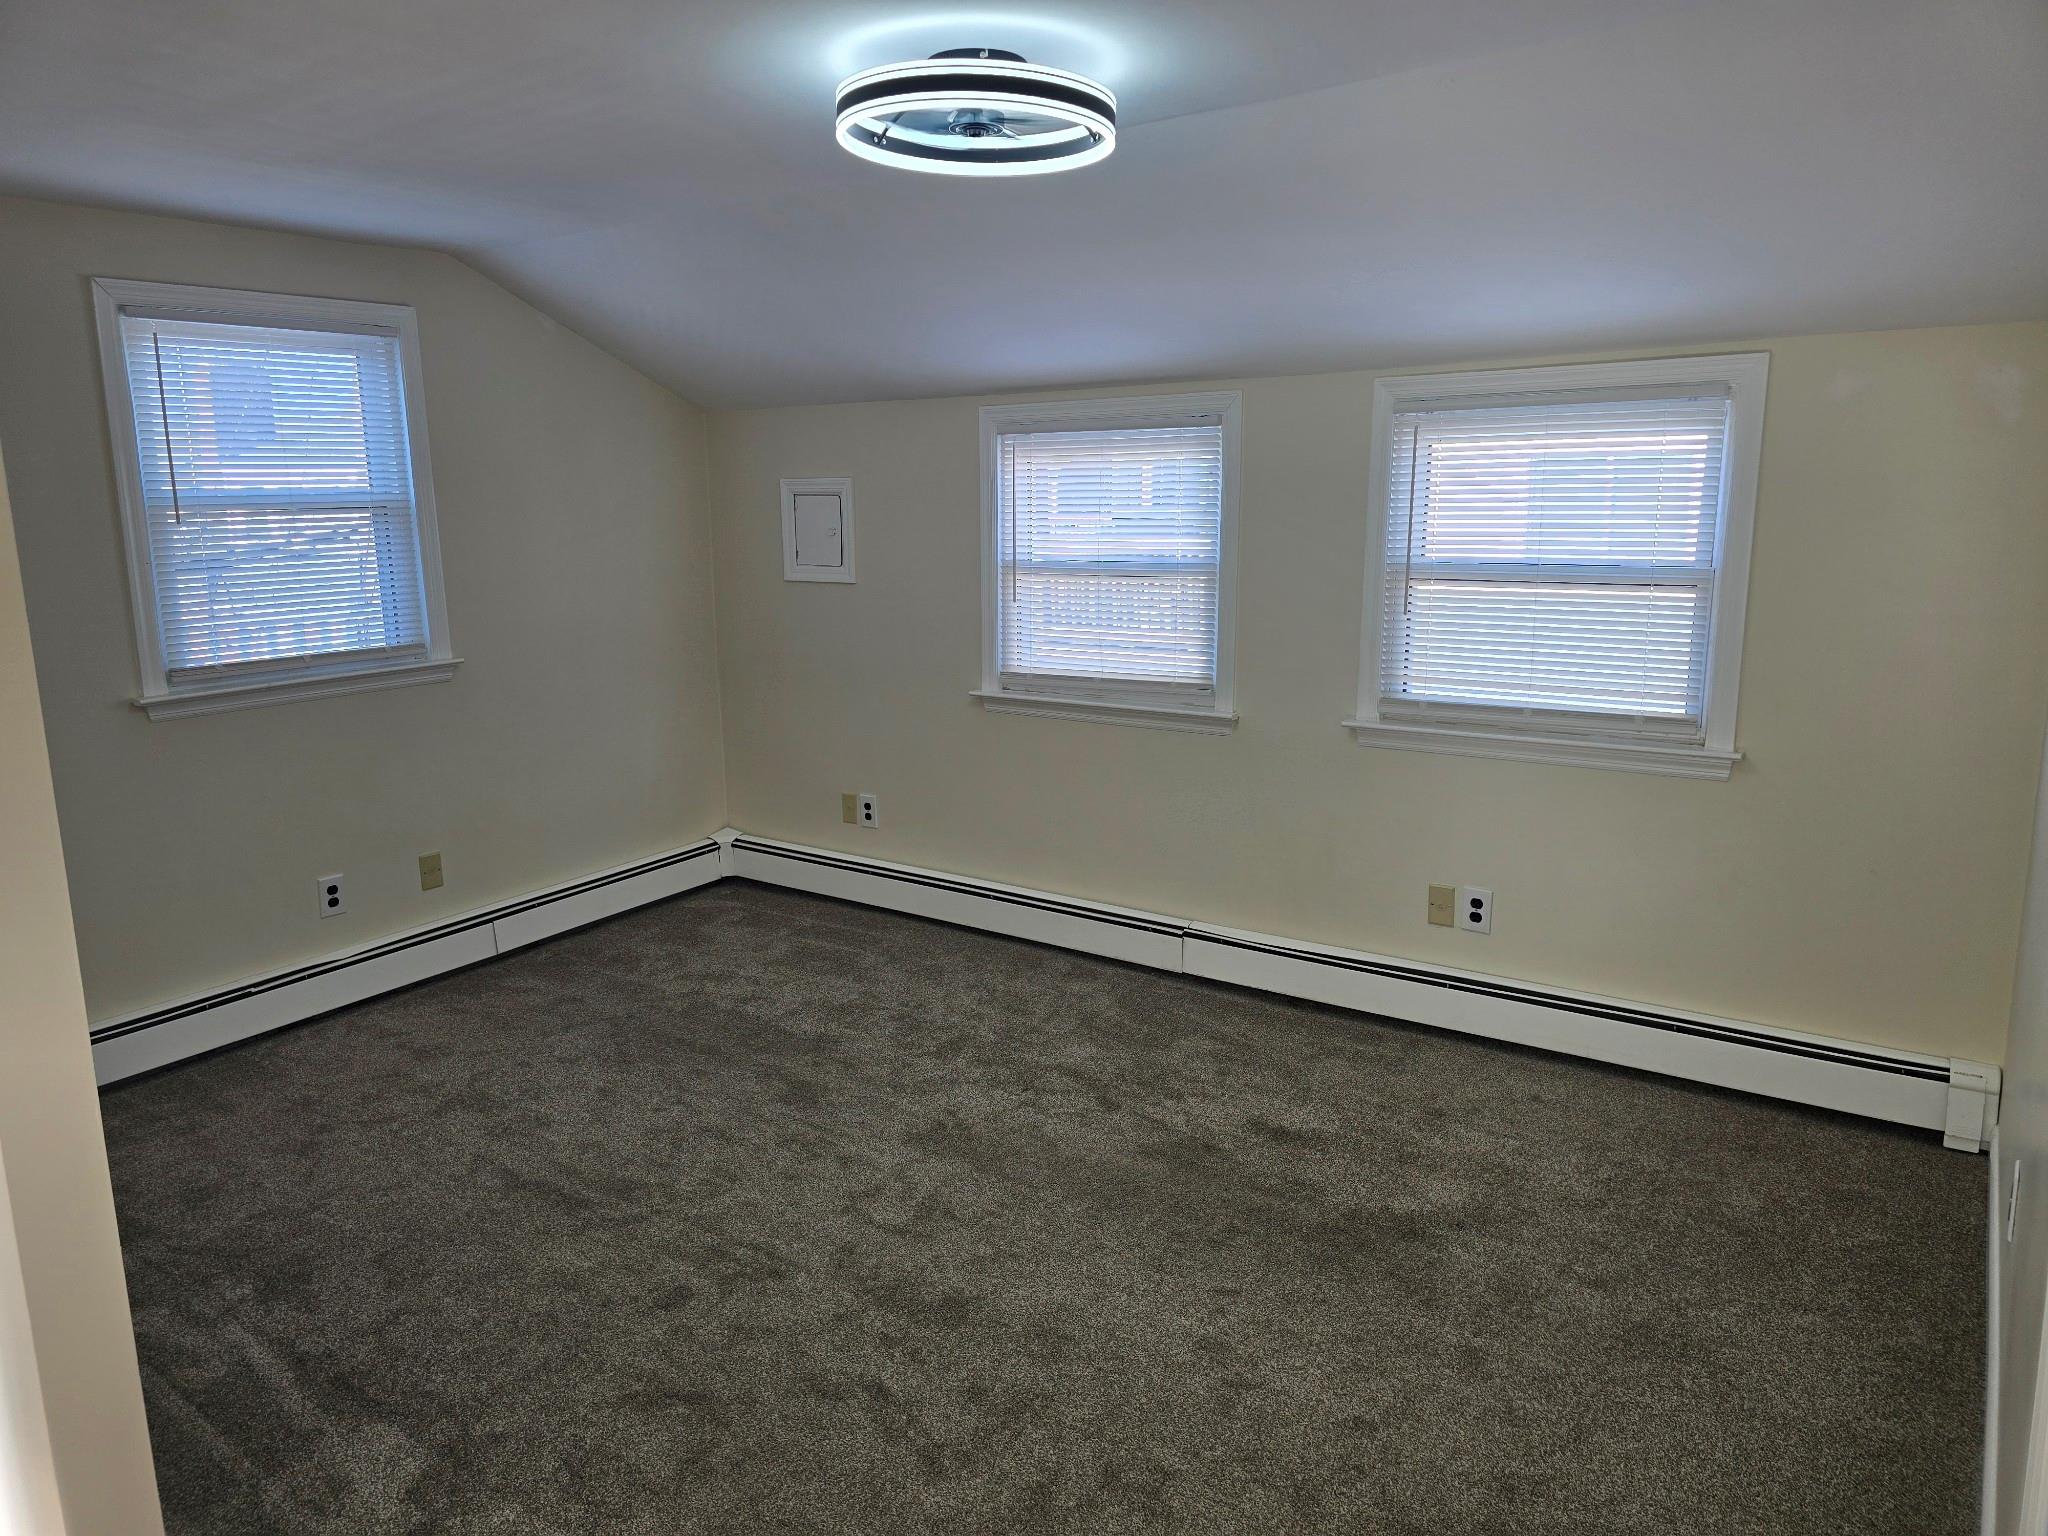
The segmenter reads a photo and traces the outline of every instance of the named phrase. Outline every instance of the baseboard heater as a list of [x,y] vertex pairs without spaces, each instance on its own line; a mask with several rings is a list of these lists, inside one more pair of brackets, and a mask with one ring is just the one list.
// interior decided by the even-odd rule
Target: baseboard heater
[[202,996],[97,1024],[92,1031],[97,1078],[107,1084],[452,971],[561,932],[733,875],[1110,958],[1407,1021],[1941,1132],[1951,1148],[1984,1150],[1996,1122],[2001,1073],[1993,1066],[1679,1011],[1268,935],[727,831],[684,848]]
[[246,980],[207,995],[101,1022],[91,1030],[96,1077],[103,1086],[482,961],[552,935],[718,880],[723,873],[721,844],[708,838],[682,849],[598,873],[313,962]]
[[730,874],[1368,1013],[1938,1131],[1951,1148],[1982,1151],[1995,1123],[2000,1074],[1996,1067],[1624,1001],[1201,923],[735,833],[727,849]]

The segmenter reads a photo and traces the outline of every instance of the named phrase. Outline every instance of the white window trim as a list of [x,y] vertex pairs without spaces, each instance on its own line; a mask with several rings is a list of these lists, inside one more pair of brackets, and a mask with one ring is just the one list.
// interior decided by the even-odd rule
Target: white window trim
[[[1343,722],[1360,745],[1725,780],[1742,754],[1735,748],[1736,715],[1769,356],[1765,352],[1382,378],[1375,383],[1369,462],[1367,547],[1357,713]],[[1565,391],[1725,384],[1731,397],[1723,502],[1717,532],[1718,562],[1709,634],[1704,741],[1694,746],[1593,733],[1565,735],[1472,720],[1470,711],[1445,710],[1445,718],[1383,717],[1380,708],[1380,655],[1391,422],[1397,411],[1426,403],[1484,404],[1494,399]]]
[[[983,607],[982,684],[969,693],[990,711],[1216,734],[1234,729],[1234,652],[1241,392],[1223,392],[1139,396],[988,406],[980,411]],[[1186,425],[1191,417],[1221,418],[1223,464],[1214,705],[1197,708],[1128,696],[1098,697],[1052,695],[1004,688],[1001,683],[999,621],[1000,557],[998,534],[999,436],[1014,432],[1108,429]]]
[[[461,662],[450,650],[415,312],[408,306],[96,277],[92,283],[114,464],[120,500],[141,687],[133,702],[154,720],[237,709],[341,693],[446,681]],[[121,337],[120,314],[127,308],[182,312],[194,318],[246,324],[279,324],[393,335],[398,342],[425,604],[427,652],[397,661],[310,662],[234,679],[172,686],[165,673],[131,396]]]

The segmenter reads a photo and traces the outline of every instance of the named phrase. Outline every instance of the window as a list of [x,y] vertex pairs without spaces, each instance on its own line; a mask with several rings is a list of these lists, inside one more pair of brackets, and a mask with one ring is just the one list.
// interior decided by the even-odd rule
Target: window
[[1735,760],[1734,721],[1756,466],[1768,358],[1751,355],[1390,379],[1377,384],[1369,492],[1371,532],[1359,714],[1348,723],[1362,744],[1726,778]]
[[986,408],[982,413],[985,545],[983,703],[996,709],[1214,732],[1231,728],[1231,598],[1234,564],[1238,395],[1210,394]]
[[144,708],[158,718],[365,688],[444,680],[456,664],[448,647],[425,449],[413,311],[393,306],[102,280],[94,286],[136,613]]

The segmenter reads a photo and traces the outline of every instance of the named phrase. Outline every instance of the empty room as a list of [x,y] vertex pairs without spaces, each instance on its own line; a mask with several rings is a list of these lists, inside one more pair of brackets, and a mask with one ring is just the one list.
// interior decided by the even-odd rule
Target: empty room
[[945,9],[874,0],[0,0],[0,1536],[996,1536],[2048,1536],[2048,9],[2033,0],[1063,0]]

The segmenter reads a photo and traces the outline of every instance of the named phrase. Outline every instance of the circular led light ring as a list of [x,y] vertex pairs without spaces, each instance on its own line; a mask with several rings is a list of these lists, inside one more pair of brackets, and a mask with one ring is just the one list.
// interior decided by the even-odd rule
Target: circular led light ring
[[[838,88],[836,134],[843,147],[862,158],[910,170],[953,175],[1021,175],[1075,168],[1105,159],[1115,149],[1116,101],[1110,90],[1079,74],[1016,60],[976,57],[942,57],[874,68],[848,77]],[[963,110],[1015,111],[1064,123],[1067,128],[991,149],[987,141],[906,129],[888,119],[903,112],[950,112]]]

